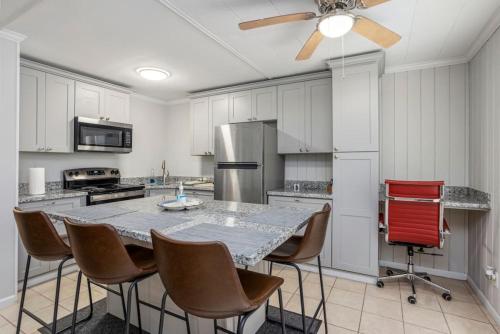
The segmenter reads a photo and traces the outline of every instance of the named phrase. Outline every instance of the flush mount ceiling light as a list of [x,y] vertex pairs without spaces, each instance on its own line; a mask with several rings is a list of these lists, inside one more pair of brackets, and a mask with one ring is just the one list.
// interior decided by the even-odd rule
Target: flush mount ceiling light
[[137,73],[143,78],[147,80],[156,81],[160,81],[165,79],[171,76],[170,72],[166,71],[162,69],[151,67],[141,67],[136,70]]
[[318,29],[324,36],[331,38],[337,38],[342,36],[349,32],[352,28],[354,24],[355,20],[354,16],[341,10],[336,11],[323,17],[319,20]]

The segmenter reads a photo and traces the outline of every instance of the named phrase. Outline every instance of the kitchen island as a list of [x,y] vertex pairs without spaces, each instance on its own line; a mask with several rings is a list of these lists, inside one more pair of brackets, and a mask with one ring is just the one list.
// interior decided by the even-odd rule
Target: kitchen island
[[[113,225],[121,236],[128,242],[151,247],[150,229],[155,229],[172,238],[187,241],[220,241],[225,243],[236,264],[253,266],[253,270],[266,272],[266,266],[262,261],[264,257],[275,249],[303,227],[314,210],[306,208],[286,207],[272,207],[265,205],[218,201],[207,201],[198,209],[173,212],[165,211],[157,206],[160,201],[175,199],[166,195],[86,207],[63,211],[47,212],[53,220],[58,221],[69,218],[76,222],[92,224],[105,223]],[[164,290],[158,274],[139,284],[141,299],[160,306],[160,300]],[[144,330],[156,334],[159,321],[159,313],[145,307],[141,309]],[[213,333],[213,326],[210,320],[190,317],[192,333]],[[186,333],[183,321],[166,316],[165,333]],[[262,307],[247,323],[245,333],[255,333],[264,320],[264,313]],[[108,293],[108,312],[118,317],[123,318],[120,298]],[[235,319],[221,320],[221,325],[231,330],[235,328]],[[170,301],[166,309],[182,314],[180,310]],[[132,318],[136,324],[134,308]]]

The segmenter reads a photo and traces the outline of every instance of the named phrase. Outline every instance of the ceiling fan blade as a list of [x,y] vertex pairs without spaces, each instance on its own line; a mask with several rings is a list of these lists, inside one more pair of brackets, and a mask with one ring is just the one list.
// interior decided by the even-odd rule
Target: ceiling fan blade
[[309,59],[312,55],[322,40],[323,36],[319,30],[315,30],[311,35],[308,40],[304,45],[300,52],[298,54],[296,58],[297,61]]
[[302,13],[298,13],[278,16],[261,19],[250,21],[240,23],[239,26],[241,30],[247,30],[267,26],[285,23],[290,22],[308,20],[316,18],[316,14],[312,12],[306,12]]
[[391,1],[389,0],[360,0],[361,6],[364,8],[368,8],[373,7],[386,2]]
[[357,16],[356,21],[352,29],[355,32],[385,48],[389,48],[401,40],[401,36],[376,22],[362,16]]

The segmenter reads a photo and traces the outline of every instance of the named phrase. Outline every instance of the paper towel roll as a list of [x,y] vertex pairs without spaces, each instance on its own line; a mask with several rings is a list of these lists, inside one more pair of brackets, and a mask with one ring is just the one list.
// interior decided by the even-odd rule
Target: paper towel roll
[[29,171],[29,193],[33,195],[45,194],[45,169],[43,168],[30,168]]

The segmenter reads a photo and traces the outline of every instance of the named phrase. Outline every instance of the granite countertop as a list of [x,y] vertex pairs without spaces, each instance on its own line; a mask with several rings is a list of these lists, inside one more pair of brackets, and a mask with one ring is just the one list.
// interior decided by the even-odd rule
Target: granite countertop
[[107,223],[113,225],[122,236],[134,239],[140,242],[151,244],[150,230],[155,229],[175,239],[190,241],[209,241],[218,240],[226,244],[235,262],[242,265],[255,265],[304,226],[315,210],[307,208],[287,207],[272,207],[268,205],[221,201],[207,200],[200,208],[186,211],[168,212],[158,207],[157,203],[164,198],[174,200],[172,196],[156,196],[151,197],[87,207],[82,207],[64,211],[48,211],[49,216],[57,222],[67,218],[82,223]]
[[296,192],[291,190],[285,189],[278,189],[276,190],[268,191],[267,194],[269,196],[277,196],[288,197],[303,198],[326,199],[332,199],[333,195],[328,193],[324,190],[309,190],[307,189]]
[[45,194],[41,195],[33,195],[24,193],[20,193],[19,196],[18,203],[21,204],[36,202],[42,201],[57,200],[67,198],[73,198],[87,196],[87,192],[61,189],[54,190],[48,190]]
[[[490,195],[484,192],[472,188],[459,186],[444,186],[444,197],[443,199],[444,207],[448,209],[476,210],[483,211],[487,211],[491,209],[490,202]],[[385,201],[385,185],[381,185],[380,189],[379,198],[381,202]]]
[[[196,190],[203,191],[214,192],[214,184],[212,183],[205,183],[207,184],[189,185],[183,185],[185,191],[186,190]],[[168,183],[166,184],[145,184],[145,188],[148,190],[149,189],[153,190],[156,189],[178,189],[179,183]]]

